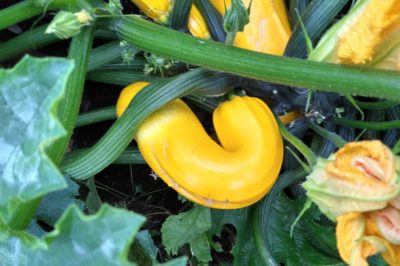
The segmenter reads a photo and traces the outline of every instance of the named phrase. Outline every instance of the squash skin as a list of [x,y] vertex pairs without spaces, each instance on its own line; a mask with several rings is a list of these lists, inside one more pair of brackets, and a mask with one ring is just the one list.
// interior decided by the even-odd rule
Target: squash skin
[[[221,145],[215,142],[207,133],[195,115],[185,103],[180,99],[170,102],[145,119],[135,137],[143,157],[153,170],[170,186],[189,200],[208,207],[224,209],[234,209],[249,206],[263,197],[271,188],[277,179],[283,159],[283,143],[274,116],[265,103],[257,98],[234,96],[231,99],[219,105],[214,112],[213,117],[214,127]],[[117,114],[121,115],[133,97],[147,83],[143,83],[130,85],[123,91],[117,105]]]
[[[241,48],[264,53],[276,55],[282,55],[289,39],[291,32],[285,5],[283,0],[253,0],[250,13],[249,22],[245,27],[243,32],[238,32],[234,41],[234,45]],[[231,4],[231,0],[210,0],[211,4],[216,8],[221,15],[224,15],[225,11],[225,2],[227,10]],[[243,0],[243,2],[246,7],[250,5],[250,0]]]
[[[171,13],[173,8],[173,0],[131,0],[147,16],[151,18],[156,22],[163,24],[167,24]],[[198,37],[204,39],[210,39],[211,37],[209,32],[205,21],[200,12],[195,5],[192,5],[189,15],[188,24],[188,30],[193,36]]]

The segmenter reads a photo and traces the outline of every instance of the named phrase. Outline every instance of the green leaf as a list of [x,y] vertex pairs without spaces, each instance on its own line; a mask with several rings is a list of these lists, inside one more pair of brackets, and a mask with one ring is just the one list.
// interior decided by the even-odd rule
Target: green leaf
[[209,239],[205,233],[203,233],[197,238],[191,241],[190,242],[191,250],[193,254],[198,260],[200,262],[207,262],[212,261],[212,258],[210,252],[211,252]]
[[41,240],[33,237],[27,233],[10,229],[2,223],[0,223],[0,260],[4,266],[13,265],[25,266],[46,265],[80,265],[84,266],[113,265],[134,265],[127,260],[128,248],[145,219],[144,217],[134,213],[112,207],[108,205],[103,205],[99,212],[92,216],[86,216],[76,206],[72,206],[67,209],[55,226],[55,230],[48,234]]
[[205,243],[205,239],[204,238],[206,233],[211,227],[211,218],[210,209],[196,205],[194,208],[189,211],[168,217],[161,227],[162,241],[166,248],[167,252],[174,254],[176,254],[179,248],[186,244],[190,244],[193,255],[201,262],[207,262],[211,260],[210,251],[210,245]]
[[96,213],[98,211],[102,204],[102,202],[97,190],[95,183],[94,178],[90,178],[86,183],[87,187],[89,188],[89,192],[86,199],[86,207],[89,213],[92,214]]
[[76,198],[79,194],[78,192],[79,186],[69,178],[65,178],[68,184],[68,187],[64,189],[47,194],[43,199],[40,204],[29,226],[28,232],[35,236],[40,237],[44,236],[47,233],[43,229],[38,223],[38,221],[44,222],[53,228],[59,218],[60,218],[67,207],[73,203],[77,205],[79,209],[83,210],[84,202]]
[[150,234],[148,230],[144,230],[142,231],[141,231],[137,234],[136,239],[140,244],[141,246],[148,254],[152,259],[156,260],[156,257],[158,252],[158,248],[155,246]]
[[35,59],[26,55],[12,70],[0,69],[0,118],[1,124],[6,125],[0,132],[0,145],[1,149],[0,156],[0,212],[7,221],[10,217],[11,211],[19,202],[26,202],[44,195],[50,192],[66,187],[66,182],[61,174],[45,153],[45,149],[55,140],[66,133],[56,118],[56,109],[57,103],[63,95],[67,79],[73,68],[73,63],[69,60],[58,58]]
[[[317,224],[308,224],[306,227],[302,218],[299,223],[294,229],[293,239],[290,236],[290,226],[296,218],[304,202],[302,201],[292,201],[282,194],[274,203],[273,209],[268,221],[269,233],[266,237],[268,240],[274,259],[286,265],[343,265],[338,257],[331,254],[327,254],[320,245],[322,241],[318,237],[323,235],[335,244],[335,236],[332,228],[319,226],[318,228],[313,228]],[[308,220],[307,223],[313,223],[313,221]],[[319,234],[313,234],[316,230]],[[310,215],[310,213],[306,213],[305,216]]]
[[214,244],[212,239],[213,235],[220,235],[224,225],[233,225],[236,229],[236,240],[232,250],[234,258],[234,265],[256,265],[260,260],[255,247],[255,243],[253,237],[251,222],[251,208],[246,208],[235,210],[218,210],[206,208],[199,206],[195,206],[192,210],[171,216],[165,221],[161,230],[163,243],[166,247],[167,251],[176,254],[177,250],[185,244],[190,244],[190,250],[200,263],[205,263],[212,260],[211,253],[211,245]]
[[187,264],[187,258],[185,257],[181,257],[176,259],[175,259],[165,263],[161,264],[158,265],[167,266],[186,266]]
[[158,249],[154,244],[153,240],[148,230],[143,230],[138,233],[134,242],[131,246],[129,252],[128,257],[130,261],[134,262],[139,265],[152,265],[157,262],[156,255],[157,257]]
[[389,266],[389,264],[384,260],[380,254],[379,254],[372,256],[368,257],[368,262],[370,266]]
[[234,265],[260,265],[261,260],[255,246],[255,242],[253,236],[253,229],[251,225],[252,213],[252,207],[249,207],[236,210],[212,210],[212,221],[213,225],[209,236],[211,238],[213,234],[219,235],[224,225],[231,225],[235,227],[236,231],[236,238],[235,243],[231,252],[234,257]]
[[35,218],[44,222],[53,227],[59,218],[60,218],[67,207],[73,203],[75,203],[82,211],[85,203],[75,197],[79,196],[79,192],[78,194],[79,186],[69,178],[66,178],[66,182],[68,183],[68,187],[62,190],[56,191],[49,194],[44,197],[42,201],[35,214]]

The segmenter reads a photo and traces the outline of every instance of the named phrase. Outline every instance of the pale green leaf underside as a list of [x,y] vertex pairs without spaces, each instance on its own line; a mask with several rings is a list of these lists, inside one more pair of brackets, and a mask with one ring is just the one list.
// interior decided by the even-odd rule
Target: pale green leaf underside
[[45,148],[52,142],[66,133],[56,118],[56,105],[63,95],[67,79],[73,68],[73,63],[67,59],[57,58],[48,58],[38,59],[26,56],[11,70],[0,69],[0,121],[3,126],[0,132],[0,212],[7,219],[9,209],[18,202],[25,202],[44,195],[49,192],[66,187],[66,183],[61,174],[45,153]]
[[134,265],[127,261],[127,253],[129,247],[145,218],[137,214],[120,209],[115,208],[108,205],[103,205],[99,212],[91,216],[86,216],[75,206],[73,205],[66,210],[64,214],[57,223],[54,231],[47,235],[41,240],[33,238],[32,236],[24,232],[18,231],[12,231],[3,225],[0,225],[0,262],[5,266],[67,265],[71,266],[130,265]]

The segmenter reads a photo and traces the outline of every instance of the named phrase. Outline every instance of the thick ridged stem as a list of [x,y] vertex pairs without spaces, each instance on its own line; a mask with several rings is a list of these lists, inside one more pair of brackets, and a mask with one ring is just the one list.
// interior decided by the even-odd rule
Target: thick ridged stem
[[20,55],[27,51],[31,49],[37,49],[55,42],[60,41],[54,34],[45,34],[45,31],[48,25],[47,24],[36,28],[27,30],[27,31],[3,43],[0,43],[0,62],[5,61],[11,59],[16,56]]
[[172,100],[183,96],[201,88],[203,89],[218,84],[222,84],[226,85],[232,79],[221,73],[216,74],[210,71],[199,69],[195,69],[172,78],[153,83],[142,90],[134,99],[124,114],[114,123],[103,137],[92,147],[79,157],[62,165],[62,170],[72,178],[80,180],[88,178],[99,172],[113,162],[126,148],[132,140],[140,125],[145,118],[160,107]]
[[0,11],[0,30],[1,30],[37,15],[48,10],[55,10],[64,9],[68,11],[75,12],[82,10],[80,9],[92,10],[93,6],[86,0],[54,0],[48,1],[48,5],[44,4],[41,7],[39,4],[35,4],[33,0],[25,0],[6,8]]
[[33,3],[33,1],[25,0],[6,8],[2,10],[0,10],[0,30],[6,29],[7,28],[22,21],[30,18],[39,14],[43,12],[43,8],[38,6]]
[[263,54],[228,46],[211,41],[199,39],[155,24],[136,16],[129,16],[116,21],[114,25],[116,32],[120,37],[136,47],[163,56],[210,69],[223,71],[241,76],[280,84],[343,94],[352,94],[373,97],[400,99],[400,77],[397,72],[378,70],[349,66],[330,64]]
[[116,113],[115,106],[110,106],[108,107],[107,107],[88,112],[79,115],[79,116],[76,123],[76,127],[80,127],[92,124],[109,120],[116,119]]
[[[93,39],[93,27],[87,27],[77,36],[72,40],[69,52],[69,58],[74,60],[75,66],[73,71],[68,80],[65,94],[58,107],[58,118],[65,128],[67,132],[67,135],[57,141],[49,148],[48,153],[49,157],[52,158],[53,162],[58,165],[61,161],[64,155],[67,146],[72,134],[73,129],[75,125],[80,105],[89,57]],[[41,197],[32,201],[19,205],[9,223],[12,228],[21,230],[26,228],[29,225],[30,221],[41,201]]]
[[363,129],[374,130],[386,130],[391,129],[400,128],[400,120],[387,121],[381,122],[361,121],[357,120],[353,120],[341,117],[334,117],[334,122],[339,125],[349,126],[351,127]]
[[93,27],[85,27],[80,34],[73,38],[69,50],[68,58],[73,59],[75,63],[75,67],[68,81],[65,94],[58,108],[58,117],[67,132],[66,136],[58,140],[49,148],[48,153],[55,163],[58,164],[64,155],[75,126],[78,115],[81,102],[88,64],[92,47],[94,32]]

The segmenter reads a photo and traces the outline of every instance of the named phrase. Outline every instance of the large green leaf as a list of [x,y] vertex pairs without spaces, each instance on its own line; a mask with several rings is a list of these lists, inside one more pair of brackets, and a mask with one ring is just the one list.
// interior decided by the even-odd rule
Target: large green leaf
[[45,196],[38,207],[29,227],[28,232],[36,236],[41,237],[46,234],[46,230],[45,232],[38,223],[38,221],[44,222],[48,225],[53,227],[57,221],[62,215],[65,210],[73,203],[76,204],[82,211],[84,206],[84,202],[78,199],[77,200],[79,186],[69,178],[65,178],[68,184],[67,188],[50,193]]
[[[269,230],[263,232],[268,232],[267,237],[274,259],[286,265],[344,265],[339,258],[333,254],[328,254],[322,245],[331,245],[335,240],[334,232],[331,228],[319,226],[315,228],[316,224],[309,224],[307,226],[301,222],[295,226],[293,233],[293,237],[290,236],[290,228],[300,212],[299,207],[303,201],[292,201],[282,194],[274,201],[272,212],[269,217],[268,224],[265,225]],[[330,241],[325,239],[318,239],[322,234],[326,238],[330,238]],[[313,235],[314,231],[319,234]],[[335,254],[335,249],[331,251]],[[307,221],[309,223],[313,221]]]
[[212,260],[210,253],[210,244],[206,237],[206,233],[211,227],[211,222],[210,209],[197,205],[189,211],[180,213],[181,214],[169,216],[164,223],[161,230],[162,234],[162,241],[165,246],[167,251],[171,253],[176,254],[179,248],[186,244],[190,244],[192,253],[200,262],[207,262]]
[[79,185],[78,185],[70,179],[66,178],[67,184],[68,182],[68,187],[62,190],[57,191],[50,193],[44,197],[42,201],[35,214],[35,218],[42,221],[47,223],[48,225],[53,226],[62,215],[66,208],[73,203],[76,204],[82,211],[84,206],[84,202],[76,198],[79,196]]
[[55,230],[50,233],[40,240],[22,231],[15,231],[3,224],[0,224],[0,257],[1,265],[8,266],[19,265],[17,266],[54,265],[90,266],[107,265],[134,265],[127,260],[128,249],[145,218],[137,214],[120,209],[114,208],[108,205],[103,205],[99,212],[91,216],[84,215],[76,206],[72,205],[65,212],[55,226]]
[[210,233],[209,237],[211,238],[212,234],[219,235],[224,225],[231,225],[235,227],[236,231],[236,236],[235,243],[233,247],[231,252],[234,257],[234,261],[233,265],[261,265],[261,260],[258,253],[255,245],[255,241],[253,237],[253,230],[251,221],[252,217],[252,207],[249,207],[236,210],[212,210],[212,229],[208,232]]
[[12,70],[0,69],[0,121],[3,127],[0,133],[0,214],[7,220],[13,207],[20,202],[26,202],[56,190],[66,187],[66,183],[60,172],[47,156],[45,152],[46,147],[56,139],[65,134],[64,129],[56,119],[56,107],[57,103],[63,95],[66,81],[73,68],[73,63],[69,60],[58,58],[35,59],[26,55]]
[[235,243],[231,252],[234,257],[234,265],[259,265],[260,258],[255,247],[251,222],[251,208],[245,208],[237,210],[219,210],[211,209],[199,206],[196,206],[189,211],[181,213],[177,215],[171,216],[164,223],[162,229],[162,239],[167,251],[175,254],[184,244],[189,244],[193,256],[201,263],[205,263],[212,260],[211,253],[211,248],[214,243],[212,239],[213,235],[220,235],[224,225],[231,225],[235,227],[236,231],[236,238]]

